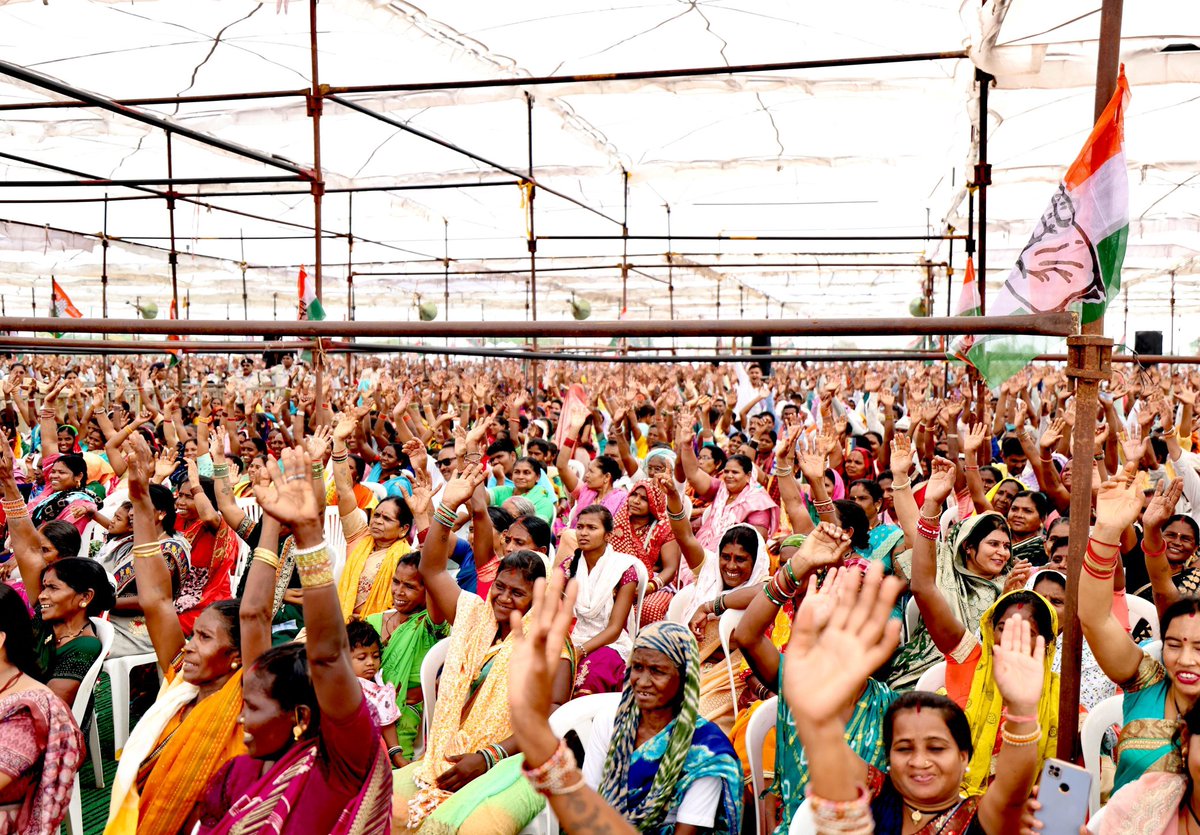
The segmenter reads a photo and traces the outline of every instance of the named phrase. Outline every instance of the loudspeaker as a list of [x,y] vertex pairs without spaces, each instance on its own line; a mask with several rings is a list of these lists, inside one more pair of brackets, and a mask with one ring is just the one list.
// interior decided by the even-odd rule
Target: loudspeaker
[[1135,333],[1135,341],[1134,350],[1136,354],[1161,355],[1163,351],[1163,335],[1161,331],[1139,331]]
[[[771,352],[771,335],[751,335],[750,355],[762,355],[769,356]],[[764,375],[769,375],[771,371],[771,361],[768,359],[761,359],[759,364],[763,371]]]

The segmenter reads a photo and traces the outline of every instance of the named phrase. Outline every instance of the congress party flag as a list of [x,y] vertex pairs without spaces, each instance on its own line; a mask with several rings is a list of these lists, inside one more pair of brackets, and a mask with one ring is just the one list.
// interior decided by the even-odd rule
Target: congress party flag
[[325,312],[316,294],[314,281],[307,273],[305,267],[301,265],[298,278],[299,320],[321,321],[325,320]]

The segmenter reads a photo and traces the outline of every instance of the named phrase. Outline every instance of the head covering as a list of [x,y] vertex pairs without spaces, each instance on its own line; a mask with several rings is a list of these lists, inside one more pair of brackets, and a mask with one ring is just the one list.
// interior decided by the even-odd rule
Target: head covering
[[1019,489],[1018,495],[1028,490],[1028,487],[1018,479],[1011,476],[1006,475],[999,481],[986,493],[986,498],[990,504],[1002,485],[1008,482],[1016,484]]
[[770,556],[764,539],[758,529],[746,523],[739,523],[729,527],[722,533],[721,540],[731,530],[740,527],[748,528],[754,535],[757,545],[750,577],[735,589],[726,590],[720,570],[720,553],[706,552],[704,561],[697,576],[692,601],[685,613],[687,617],[681,618],[684,623],[689,622],[699,607],[713,599],[723,592],[760,585],[766,581],[770,573]]
[[643,537],[633,532],[627,495],[614,517],[614,528],[610,543],[613,551],[631,555],[646,565],[648,571],[653,572],[663,545],[675,539],[668,519],[665,494],[658,482],[652,479],[644,479],[635,484],[630,491],[630,495],[639,489],[644,490],[652,519],[649,528]]
[[699,717],[700,662],[698,645],[686,625],[662,620],[640,630],[633,648],[653,650],[665,655],[680,670],[681,704],[675,719],[639,750],[636,739],[641,718],[628,669],[614,724],[613,735],[599,793],[640,832],[651,833],[661,831],[668,811],[677,806],[693,783],[704,776],[718,777],[724,781],[723,812],[713,831],[725,833],[740,831],[742,788],[742,769],[729,741],[716,726]]
[[[1002,726],[1003,698],[996,684],[994,669],[994,616],[1010,597],[1021,596],[1021,601],[1042,607],[1049,620],[1052,636],[1057,635],[1058,627],[1056,610],[1044,597],[1032,591],[1018,590],[1001,595],[980,619],[980,658],[974,670],[964,708],[969,721],[974,749],[964,780],[964,788],[969,794],[978,795],[985,791],[990,780],[996,737]],[[1038,744],[1038,769],[1048,756],[1053,756],[1057,742],[1060,680],[1053,668],[1055,653],[1055,638],[1047,639],[1043,664],[1043,681],[1037,714],[1042,736]],[[1036,622],[1030,625],[1037,629]]]
[[642,468],[646,475],[649,476],[649,471],[648,467],[651,460],[657,457],[666,458],[669,467],[673,469],[677,458],[676,453],[670,449],[665,447],[656,447],[650,450],[643,462]]
[[[865,473],[861,478],[873,480],[878,476],[878,466],[874,456],[868,448],[862,447],[854,447],[847,456],[857,453],[862,455],[865,467]],[[843,472],[845,472],[845,462],[843,462]],[[848,473],[845,477],[850,480]]]

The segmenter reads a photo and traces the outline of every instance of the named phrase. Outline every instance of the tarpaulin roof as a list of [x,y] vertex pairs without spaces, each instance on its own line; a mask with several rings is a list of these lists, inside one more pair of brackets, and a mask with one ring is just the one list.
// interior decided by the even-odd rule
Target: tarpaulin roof
[[[1091,127],[1100,0],[988,2],[949,0],[864,0],[851,4],[805,4],[752,0],[666,0],[496,3],[470,0],[421,6],[381,0],[322,0],[318,7],[319,82],[335,87],[410,88],[340,92],[322,105],[320,161],[328,191],[323,202],[323,293],[330,318],[344,318],[350,269],[358,319],[413,318],[416,298],[446,306],[451,319],[520,319],[529,315],[529,192],[518,183],[533,168],[538,318],[565,318],[573,296],[588,300],[597,318],[621,315],[623,253],[628,252],[627,317],[736,316],[906,315],[933,264],[936,312],[946,312],[947,263],[961,271],[966,241],[939,239],[948,229],[965,236],[978,137],[978,66],[997,77],[989,99],[988,282],[993,294]],[[298,266],[313,268],[313,203],[307,183],[293,172],[314,167],[313,127],[302,91],[313,80],[308,3],[233,0],[0,2],[0,59],[109,99],[176,98],[288,90],[290,95],[137,105],[135,109],[231,145],[217,150],[178,133],[171,138],[171,170],[180,196],[174,211],[179,291],[194,318],[294,318]],[[10,316],[46,310],[52,273],[86,315],[101,313],[101,261],[107,257],[109,315],[127,315],[136,299],[166,308],[170,298],[167,134],[158,126],[96,107],[0,110],[0,290]],[[1131,228],[1123,296],[1109,313],[1108,333],[1119,338],[1138,329],[1167,330],[1171,274],[1175,274],[1177,323],[1200,309],[1200,227],[1193,201],[1200,168],[1189,125],[1200,124],[1200,6],[1177,2],[1126,4],[1122,50],[1134,96],[1127,117]],[[443,83],[922,54],[961,53],[964,57],[805,69],[487,86]],[[0,73],[0,106],[68,100],[36,83]],[[34,181],[98,181],[112,184],[36,187]],[[255,150],[266,163],[238,154],[234,145]],[[1195,331],[1178,325],[1180,349]]]

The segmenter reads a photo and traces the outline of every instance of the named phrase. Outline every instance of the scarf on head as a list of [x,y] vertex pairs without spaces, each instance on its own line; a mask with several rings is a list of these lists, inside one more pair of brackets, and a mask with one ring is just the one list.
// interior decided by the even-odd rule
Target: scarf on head
[[[368,560],[376,550],[374,539],[367,532],[356,540],[337,583],[338,594],[343,613],[347,618],[355,613],[360,578]],[[389,547],[372,582],[370,591],[358,615],[363,616],[384,611],[391,606],[391,582],[400,558],[409,553],[412,549],[406,538],[400,538]]]
[[[870,450],[862,447],[853,447],[847,456],[857,453],[861,455],[863,459],[865,469],[865,473],[859,478],[873,480],[877,478],[878,472],[878,466],[874,457]],[[851,479],[847,474],[845,477],[847,482],[853,481],[859,479]],[[845,462],[842,466],[843,475],[845,472]]]
[[[971,679],[969,692],[964,703],[951,691],[957,689],[948,678],[947,689],[953,699],[963,704],[970,726],[974,750],[964,780],[964,790],[971,795],[980,795],[986,790],[991,778],[996,739],[1003,725],[1003,700],[994,676],[994,617],[1003,602],[1014,595],[1020,595],[1024,601],[1043,607],[1050,620],[1051,632],[1057,634],[1057,612],[1044,597],[1034,592],[1019,590],[1002,595],[984,614],[980,621],[980,657]],[[1046,758],[1054,755],[1058,731],[1059,676],[1052,671],[1055,656],[1054,639],[1047,642],[1043,664],[1044,680],[1038,706],[1038,723],[1043,733],[1038,745],[1039,769]]]
[[696,578],[693,596],[681,619],[681,623],[688,623],[702,605],[714,599],[723,592],[760,585],[766,581],[770,573],[770,555],[764,539],[757,529],[745,523],[730,526],[722,535],[723,540],[730,530],[741,527],[746,528],[754,534],[757,546],[750,576],[745,582],[733,589],[725,589],[723,578],[720,571],[720,554],[706,551],[704,561]]
[[999,481],[987,492],[985,496],[990,505],[992,503],[1001,486],[1008,482],[1016,484],[1019,489],[1018,495],[1028,491],[1028,487],[1018,479],[1011,476],[1005,476]]
[[725,783],[723,817],[716,832],[739,832],[741,814],[742,770],[730,743],[716,727],[699,717],[700,664],[697,643],[685,625],[661,620],[639,631],[633,649],[651,649],[666,655],[680,670],[682,704],[675,719],[642,748],[635,748],[640,718],[628,669],[599,793],[641,833],[654,833],[662,829],[668,811],[679,804],[690,785],[703,776],[719,777]]
[[631,555],[641,561],[651,573],[655,571],[663,545],[676,539],[668,521],[665,495],[661,486],[655,481],[647,479],[639,482],[631,489],[630,494],[642,490],[649,506],[650,524],[645,533],[640,535],[634,531],[631,521],[627,496],[614,517],[614,529],[610,541],[611,547],[617,552]]
[[669,468],[673,470],[677,459],[676,453],[672,450],[665,447],[657,447],[649,451],[642,464],[642,471],[649,479],[649,463],[655,458],[661,457],[666,458]]
[[715,550],[723,533],[731,526],[743,521],[753,512],[766,510],[770,516],[768,533],[773,533],[778,527],[780,508],[770,497],[769,493],[756,481],[752,481],[745,486],[736,497],[730,497],[723,479],[719,483],[711,505],[705,509],[697,539],[706,550]]
[[[172,671],[153,705],[137,724],[121,754],[111,797],[108,822],[103,835],[135,835],[139,833],[177,833],[183,827],[210,780],[229,759],[246,753],[243,730],[239,721],[242,708],[241,672],[240,668],[219,691],[199,701],[174,731],[164,741],[159,738],[174,719],[198,694],[198,688],[184,680],[181,674]],[[155,756],[154,766],[140,793],[137,784],[138,773],[145,761]]]

